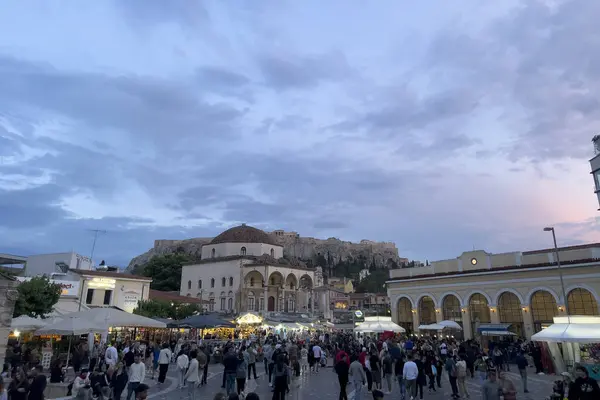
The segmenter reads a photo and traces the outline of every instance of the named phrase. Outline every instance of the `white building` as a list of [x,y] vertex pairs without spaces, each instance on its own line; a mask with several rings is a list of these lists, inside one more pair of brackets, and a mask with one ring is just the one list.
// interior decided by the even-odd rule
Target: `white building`
[[359,282],[365,279],[370,275],[370,271],[366,268],[359,271]]
[[54,273],[65,274],[69,269],[78,270],[92,270],[92,262],[90,258],[73,252],[67,252],[65,253],[59,253],[32,255],[27,257],[25,268],[24,275],[29,276],[45,275],[50,276]]
[[196,297],[210,301],[209,308],[213,311],[224,311],[235,312],[254,311],[266,314],[270,312],[296,312],[311,313],[328,308],[328,302],[322,291],[313,291],[314,288],[323,286],[323,280],[320,268],[312,269],[290,264],[287,260],[283,259],[283,247],[264,231],[244,224],[227,230],[216,237],[209,243],[202,246],[201,261],[182,267],[181,295]]

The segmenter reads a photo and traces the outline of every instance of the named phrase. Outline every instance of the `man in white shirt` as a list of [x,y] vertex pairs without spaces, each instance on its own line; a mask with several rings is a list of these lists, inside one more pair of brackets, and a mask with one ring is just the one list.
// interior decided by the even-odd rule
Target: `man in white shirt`
[[168,367],[172,357],[172,353],[169,347],[168,343],[164,343],[162,348],[159,354],[158,362],[159,368],[159,372],[158,383],[160,384],[164,383],[167,375]]
[[407,395],[410,396],[411,400],[416,396],[416,392],[417,386],[416,384],[418,376],[418,368],[416,364],[413,360],[412,354],[408,354],[407,361],[404,365],[403,372],[403,378],[405,382],[406,390]]
[[443,359],[444,359],[447,357],[448,353],[447,345],[444,340],[440,346],[440,354]]
[[130,366],[129,371],[129,379],[127,391],[127,395],[126,400],[129,400],[136,389],[144,380],[145,376],[145,365],[141,361],[140,354],[135,355],[134,363]]
[[115,366],[118,361],[118,353],[115,347],[111,344],[109,344],[105,352],[105,362],[108,366],[106,367]]
[[313,348],[313,354],[315,361],[315,371],[318,372],[319,370],[320,363],[322,352],[322,350],[320,346],[318,345],[314,345]]

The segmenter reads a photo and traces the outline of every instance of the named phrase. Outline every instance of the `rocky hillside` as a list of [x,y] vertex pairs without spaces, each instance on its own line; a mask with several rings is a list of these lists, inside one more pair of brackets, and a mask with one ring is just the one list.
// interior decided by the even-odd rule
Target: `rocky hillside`
[[[270,233],[274,239],[284,247],[284,257],[290,259],[299,259],[303,261],[313,260],[314,265],[327,263],[332,264],[337,264],[341,261],[354,260],[361,260],[368,267],[374,264],[376,268],[390,268],[392,264],[398,265],[408,261],[399,257],[395,244],[390,242],[376,242],[364,240],[358,243],[354,243],[333,238],[323,240],[309,237],[302,237],[294,232],[275,231]],[[141,265],[150,260],[153,256],[181,252],[200,258],[202,245],[210,242],[212,238],[193,238],[184,240],[156,240],[152,249],[132,259],[127,269],[131,271],[135,265]]]

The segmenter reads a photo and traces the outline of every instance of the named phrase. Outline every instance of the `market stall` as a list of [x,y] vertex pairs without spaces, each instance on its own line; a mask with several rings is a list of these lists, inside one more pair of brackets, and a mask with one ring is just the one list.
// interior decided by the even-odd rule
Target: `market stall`
[[354,331],[358,333],[379,333],[386,332],[403,333],[407,331],[400,326],[391,321],[391,317],[365,317],[365,321],[359,324],[355,327]]
[[554,323],[547,328],[531,336],[531,341],[547,342],[554,364],[555,369],[559,372],[570,370],[577,363],[584,365],[588,370],[590,377],[596,379],[600,379],[600,372],[597,367],[600,362],[600,317],[584,316],[568,316],[564,317],[554,317]]

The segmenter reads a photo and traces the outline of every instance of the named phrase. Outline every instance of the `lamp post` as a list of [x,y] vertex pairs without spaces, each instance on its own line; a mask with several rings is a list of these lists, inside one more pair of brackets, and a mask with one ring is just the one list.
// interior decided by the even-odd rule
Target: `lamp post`
[[554,248],[556,260],[559,273],[561,288],[562,290],[563,300],[565,303],[565,307],[568,319],[570,324],[570,310],[565,288],[562,270],[560,262],[558,249],[555,231],[554,227],[545,227],[543,230],[546,232],[551,232],[553,238]]

